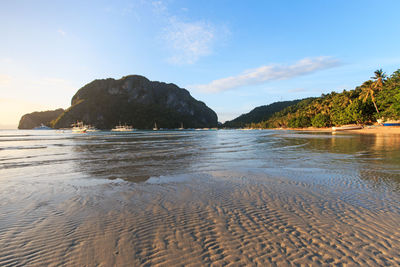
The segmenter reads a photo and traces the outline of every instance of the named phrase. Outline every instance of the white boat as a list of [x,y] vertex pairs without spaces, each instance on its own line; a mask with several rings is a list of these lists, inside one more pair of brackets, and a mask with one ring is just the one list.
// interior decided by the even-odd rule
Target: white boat
[[153,129],[155,131],[159,130],[158,129],[156,122],[155,123]]
[[120,125],[115,126],[115,128],[111,129],[111,131],[122,132],[128,132],[133,131],[133,127],[128,125],[124,125],[118,124]]
[[41,125],[32,129],[37,130],[51,130],[53,129],[49,127],[44,125],[45,124],[41,124]]
[[86,132],[95,132],[100,131],[98,129],[91,125],[84,126],[86,127]]
[[70,126],[72,126],[72,132],[75,133],[86,133],[87,129],[87,126],[84,125],[83,122],[78,122],[78,121]]
[[336,127],[332,127],[332,130],[335,131],[339,131],[354,130],[361,129],[364,127],[361,125],[343,125],[345,126]]

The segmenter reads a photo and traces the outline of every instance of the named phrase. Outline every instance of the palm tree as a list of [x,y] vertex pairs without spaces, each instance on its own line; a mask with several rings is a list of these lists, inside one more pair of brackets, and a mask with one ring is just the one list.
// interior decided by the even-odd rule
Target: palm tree
[[368,99],[368,98],[372,98],[371,99],[378,114],[379,114],[379,111],[375,102],[375,98],[374,96],[376,85],[375,87],[375,82],[371,81],[373,80],[368,80],[362,84],[361,89],[362,90],[360,94],[359,99],[363,99],[361,100],[365,103]]
[[374,72],[375,76],[371,77],[371,78],[375,80],[373,83],[374,83],[374,87],[379,90],[381,90],[385,81],[386,81],[387,76],[383,70],[381,69],[379,69]]

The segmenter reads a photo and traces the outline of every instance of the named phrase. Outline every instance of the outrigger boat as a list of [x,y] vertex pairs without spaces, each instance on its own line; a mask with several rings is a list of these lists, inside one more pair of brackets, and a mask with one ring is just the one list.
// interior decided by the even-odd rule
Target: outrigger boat
[[133,131],[133,127],[128,125],[124,125],[118,124],[120,125],[115,126],[115,128],[111,129],[111,131],[124,132],[128,132]]
[[335,131],[339,131],[354,130],[361,129],[364,127],[361,125],[343,125],[345,126],[336,127],[332,127],[332,130]]
[[86,132],[95,132],[100,131],[98,129],[91,125],[87,125],[86,127],[86,129],[87,127]]
[[87,131],[87,126],[84,125],[83,122],[78,122],[78,121],[70,126],[72,126],[72,132],[75,133],[86,133]]

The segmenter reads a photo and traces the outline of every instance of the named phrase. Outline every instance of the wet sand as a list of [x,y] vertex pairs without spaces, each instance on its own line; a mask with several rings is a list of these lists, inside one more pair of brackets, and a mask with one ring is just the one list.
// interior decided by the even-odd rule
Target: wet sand
[[[343,198],[343,190],[352,190],[350,185],[339,185],[336,191],[321,185],[307,182],[296,182],[286,178],[269,177],[261,173],[245,173],[213,172],[215,173],[175,177],[152,178],[145,184],[130,185],[123,181],[87,187],[79,187],[72,184],[60,191],[47,192],[47,197],[36,196],[35,204],[26,203],[25,210],[10,210],[10,217],[16,219],[20,216],[25,218],[23,222],[14,221],[15,225],[7,231],[0,231],[0,266],[149,266],[214,266],[273,265],[277,266],[296,265],[337,265],[392,266],[400,264],[400,215],[398,207],[394,208],[386,205],[390,198],[378,200],[372,195],[364,194],[354,196],[350,194]],[[3,218],[2,224],[13,223],[11,219]],[[59,201],[40,201],[40,197]],[[29,199],[30,192],[26,192],[25,199]],[[30,211],[28,216],[23,216],[26,210]]]
[[168,132],[164,133],[140,132],[128,135],[105,133],[89,135],[42,134],[34,132],[16,136],[8,133],[1,138],[0,159],[0,266],[242,266],[351,265],[372,266],[400,266],[400,144],[398,135],[375,134],[371,135],[268,131],[225,131],[197,132]]

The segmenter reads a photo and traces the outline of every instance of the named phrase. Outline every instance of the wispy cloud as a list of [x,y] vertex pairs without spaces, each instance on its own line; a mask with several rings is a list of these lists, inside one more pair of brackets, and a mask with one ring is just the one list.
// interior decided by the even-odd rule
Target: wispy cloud
[[[219,27],[208,21],[204,20],[198,20],[194,21],[189,19],[185,19],[175,14],[171,14],[163,1],[154,1],[152,4],[154,14],[164,19],[164,26],[161,34],[161,38],[166,46],[170,53],[167,59],[169,63],[180,65],[196,63],[200,58],[208,55],[212,53],[216,44],[216,40],[230,32],[223,27]],[[182,10],[186,12],[189,10],[184,8]]]
[[215,28],[209,23],[200,21],[196,22],[185,22],[181,21],[176,17],[171,17],[169,20],[169,24],[166,28],[164,34],[164,38],[172,51],[172,56],[167,60],[174,64],[193,64],[201,57],[208,55],[212,52],[212,49],[215,38]]
[[153,7],[153,11],[156,13],[161,14],[165,14],[167,12],[167,8],[163,1],[159,0],[160,1],[155,1],[151,2],[151,4]]
[[61,29],[58,29],[57,31],[60,35],[65,36],[66,36],[66,32]]
[[242,74],[237,75],[215,80],[207,84],[196,85],[190,86],[190,87],[206,93],[213,93],[225,91],[244,86],[261,84],[275,80],[283,80],[313,73],[318,71],[335,67],[341,63],[338,60],[330,57],[319,57],[315,58],[305,58],[291,65],[287,65],[275,64],[262,66],[258,68],[244,71]]

